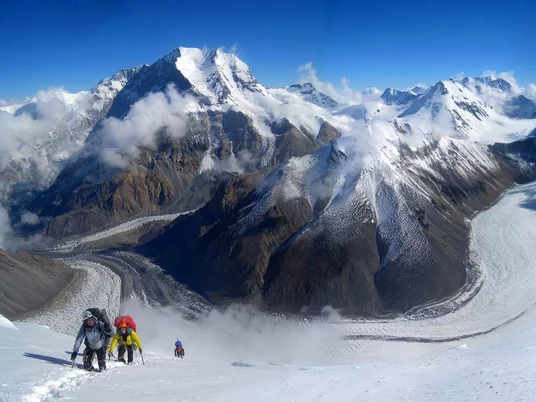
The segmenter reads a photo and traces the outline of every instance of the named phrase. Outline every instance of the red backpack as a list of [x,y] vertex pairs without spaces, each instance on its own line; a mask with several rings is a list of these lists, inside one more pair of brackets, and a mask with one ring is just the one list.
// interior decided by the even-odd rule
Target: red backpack
[[114,321],[114,325],[117,329],[122,322],[126,323],[129,328],[131,328],[135,333],[136,331],[136,325],[132,317],[128,316],[118,316]]

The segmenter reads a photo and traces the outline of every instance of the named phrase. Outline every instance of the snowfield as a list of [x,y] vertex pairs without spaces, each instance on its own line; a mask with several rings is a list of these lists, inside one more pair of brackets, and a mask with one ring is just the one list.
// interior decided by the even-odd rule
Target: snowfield
[[[40,325],[16,322],[14,329],[6,318],[0,317],[0,401],[71,399],[83,401],[107,400],[121,396],[130,400],[231,401],[357,401],[453,401],[524,401],[534,400],[536,367],[535,303],[536,269],[536,183],[514,188],[488,210],[477,215],[472,223],[471,255],[479,270],[478,281],[456,297],[464,299],[457,308],[441,316],[441,305],[427,307],[429,315],[417,312],[405,318],[357,322],[346,322],[335,317],[323,322],[292,322],[274,317],[261,317],[244,308],[233,308],[224,313],[213,312],[197,322],[187,321],[170,309],[143,307],[133,299],[122,305],[122,312],[135,316],[144,351],[145,366],[136,355],[134,365],[128,367],[112,361],[105,373],[88,373],[70,367],[69,356],[74,337],[60,334]],[[173,344],[178,337],[183,342],[186,352],[185,360],[173,358]],[[86,306],[74,299],[69,305],[78,313]]]

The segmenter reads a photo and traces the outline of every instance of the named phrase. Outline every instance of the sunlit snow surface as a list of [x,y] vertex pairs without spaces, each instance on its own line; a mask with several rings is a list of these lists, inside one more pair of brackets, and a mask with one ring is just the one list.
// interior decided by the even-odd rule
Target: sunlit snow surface
[[[16,322],[17,330],[0,325],[0,400],[21,400],[74,399],[84,401],[107,400],[119,397],[131,400],[232,401],[303,401],[322,400],[345,401],[368,400],[375,401],[534,400],[536,367],[536,312],[534,308],[536,258],[536,183],[518,187],[509,192],[494,206],[478,215],[472,223],[471,258],[479,264],[478,280],[450,301],[462,306],[447,315],[434,316],[433,310],[442,306],[430,306],[427,319],[418,311],[408,318],[382,321],[324,323],[291,323],[281,319],[253,317],[238,309],[223,314],[215,313],[198,322],[184,321],[168,310],[142,308],[131,302],[123,306],[125,311],[135,316],[144,346],[145,366],[136,356],[135,365],[128,367],[112,362],[108,371],[100,374],[89,374],[67,366],[73,339],[39,326]],[[173,344],[178,337],[183,342],[186,352],[184,361],[173,357]],[[340,340],[344,335],[370,336],[351,340]],[[462,337],[481,332],[488,332],[477,336]],[[404,342],[389,337],[407,338]]]

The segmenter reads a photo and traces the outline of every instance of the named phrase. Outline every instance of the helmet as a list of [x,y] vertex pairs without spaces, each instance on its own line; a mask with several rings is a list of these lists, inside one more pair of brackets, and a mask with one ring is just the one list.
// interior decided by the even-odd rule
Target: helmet
[[88,310],[87,310],[85,311],[84,311],[82,315],[83,319],[83,321],[85,321],[90,318],[93,317],[94,317],[92,313]]
[[119,328],[127,328],[128,326],[126,322],[121,322],[118,327]]

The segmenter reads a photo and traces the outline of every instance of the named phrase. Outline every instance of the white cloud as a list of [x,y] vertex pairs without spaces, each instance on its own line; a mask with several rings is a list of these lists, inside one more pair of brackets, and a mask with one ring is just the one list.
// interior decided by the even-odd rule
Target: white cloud
[[481,76],[483,77],[490,76],[496,78],[500,78],[505,80],[511,84],[512,86],[512,90],[516,93],[520,93],[523,91],[522,89],[518,84],[513,71],[501,72],[497,72],[493,70],[488,70],[484,72],[483,72]]
[[12,152],[18,152],[26,156],[24,150],[23,145],[31,143],[46,135],[52,127],[53,122],[49,120],[43,119],[36,120],[27,114],[22,114],[17,117],[6,112],[0,111],[0,127],[1,131],[0,140],[0,169],[3,169],[11,156]]
[[18,98],[6,99],[0,99],[0,107],[4,107],[14,105],[20,105],[28,102],[32,99],[29,97],[24,97],[26,98],[16,99]]
[[466,76],[464,72],[460,72],[456,74],[453,77],[453,79],[459,81],[464,80],[462,79],[466,77]]
[[530,83],[525,90],[526,96],[532,99],[536,100],[536,84],[532,83]]
[[340,103],[358,104],[364,101],[374,100],[382,93],[374,87],[362,92],[356,91],[351,88],[349,80],[345,77],[341,78],[340,87],[337,87],[331,83],[326,81],[322,81],[318,76],[317,72],[314,68],[312,62],[308,62],[297,69],[297,73],[299,74],[298,83],[304,83],[309,82],[318,90],[324,93]]
[[22,224],[35,225],[39,223],[40,219],[38,215],[34,213],[28,211],[24,211],[21,215],[21,222]]
[[[88,101],[89,93],[70,94],[61,88],[51,88],[39,91],[26,105],[15,114],[0,110],[0,169],[3,169],[10,158],[21,159],[34,159],[38,156],[33,146],[50,138],[50,133],[58,129],[62,118],[71,113],[73,109],[84,106]],[[47,166],[36,166],[40,170],[45,170]]]
[[103,140],[101,152],[101,157],[104,162],[112,167],[127,168],[140,154],[140,148],[154,149],[156,134],[163,129],[168,133],[176,137],[181,137],[186,133],[187,125],[187,120],[190,114],[201,110],[194,97],[180,95],[174,86],[169,85],[165,92],[151,93],[134,104],[126,117],[122,120],[112,117],[105,120],[102,124],[102,130]]

